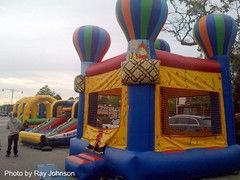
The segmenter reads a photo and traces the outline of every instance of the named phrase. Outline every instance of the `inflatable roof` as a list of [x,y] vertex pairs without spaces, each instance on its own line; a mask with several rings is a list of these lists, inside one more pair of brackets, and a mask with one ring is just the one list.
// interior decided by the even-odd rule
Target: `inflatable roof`
[[[215,72],[219,73],[220,71],[220,64],[216,61],[205,59],[191,57],[187,57],[167,52],[158,50],[156,50],[156,59],[161,61],[161,65],[171,67],[173,67],[185,69],[194,70],[206,72]],[[121,63],[126,60],[126,53],[124,53],[96,64],[90,65],[91,66],[87,69],[86,74],[87,76],[91,76],[104,73],[107,72],[117,69],[121,67]]]

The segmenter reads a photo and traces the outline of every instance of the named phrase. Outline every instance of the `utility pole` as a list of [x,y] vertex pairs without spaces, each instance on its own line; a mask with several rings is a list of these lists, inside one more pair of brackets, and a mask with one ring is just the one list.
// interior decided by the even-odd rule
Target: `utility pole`
[[10,91],[11,93],[11,106],[13,103],[14,92],[21,92],[22,95],[23,93],[23,91],[21,90],[16,89],[12,88],[3,88],[2,91]]

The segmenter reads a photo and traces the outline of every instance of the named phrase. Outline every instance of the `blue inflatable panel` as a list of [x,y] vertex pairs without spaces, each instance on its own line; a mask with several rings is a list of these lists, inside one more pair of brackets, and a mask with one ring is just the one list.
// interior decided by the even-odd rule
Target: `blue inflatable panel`
[[70,153],[68,154],[73,155],[75,155],[83,152],[87,152],[87,146],[90,144],[86,141],[78,138],[74,138],[70,139]]
[[82,137],[83,133],[83,128],[84,120],[83,122],[84,116],[84,100],[85,96],[84,93],[80,93],[79,95],[78,110],[78,114],[77,129],[77,137],[80,138]]
[[[123,150],[107,147],[106,148],[103,156],[104,162],[104,170],[102,170],[102,176],[107,175],[112,176],[121,176],[126,178],[129,180],[145,180],[154,179],[175,180],[178,176],[177,180],[196,179],[221,175],[234,172],[240,170],[240,145],[233,145],[226,148],[220,149],[208,149],[202,148],[192,149],[180,152],[168,153],[163,153],[151,151],[139,152],[127,150]],[[88,142],[84,140],[76,138],[72,138],[70,142],[70,154],[75,155],[87,151]],[[80,168],[70,162],[66,162],[66,168],[75,172],[84,171],[85,167],[89,170],[94,171],[94,165],[85,165]],[[83,176],[80,173],[79,176]]]
[[222,84],[223,94],[224,102],[224,106],[226,123],[227,133],[227,137],[228,145],[232,145],[236,143],[235,132],[234,112],[234,109],[233,102],[231,76],[230,72],[229,57],[225,55],[221,55],[223,56],[217,56],[213,57],[213,59],[217,59],[221,66]]
[[39,106],[39,114],[38,118],[44,118],[45,117],[46,107],[43,103],[40,103]]
[[95,155],[87,153],[82,153],[75,156],[70,156],[66,157],[65,162],[65,170],[69,172],[75,172],[75,174],[78,179],[85,180],[93,180],[99,178],[102,174],[106,174],[104,172],[105,167],[104,166],[104,160],[102,157]]
[[67,108],[68,107],[71,107],[73,105],[74,101],[68,100],[66,103]]
[[60,169],[54,164],[40,164],[38,165],[37,166],[37,170],[42,173],[46,173],[46,176],[43,176],[43,175],[38,178],[41,180],[67,180],[67,178],[62,176],[49,176],[51,171],[58,171],[59,173]]
[[106,148],[104,156],[105,161],[105,165],[108,171],[112,172],[116,175],[125,177],[129,180],[136,180],[161,179],[168,180],[176,179],[180,180],[193,179],[198,179],[206,177],[221,175],[232,172],[240,170],[240,145],[234,145],[227,148],[221,149],[193,149],[175,153],[160,153],[151,151],[143,152],[137,152],[125,150],[121,150],[112,148]]
[[133,151],[149,151],[154,150],[154,116],[155,94],[155,86],[153,85],[148,85],[142,84],[140,85],[132,85],[128,87],[128,104],[129,108],[128,113],[128,123],[127,127],[128,127],[127,145],[127,149]]

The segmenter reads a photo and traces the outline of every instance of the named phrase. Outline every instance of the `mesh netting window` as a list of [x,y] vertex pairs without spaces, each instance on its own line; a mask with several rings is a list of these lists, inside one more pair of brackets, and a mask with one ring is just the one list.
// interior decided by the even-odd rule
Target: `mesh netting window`
[[168,88],[162,88],[161,91],[162,99],[161,108],[161,112],[163,128],[163,134],[168,135],[196,136],[209,136],[216,135],[221,133],[221,128],[219,106],[219,100],[218,93],[214,92],[193,90],[182,89]]
[[88,124],[94,127],[99,128],[107,129],[112,128],[118,128],[120,123],[120,117],[121,97],[121,89],[114,89],[116,90],[98,92],[96,93],[90,93],[89,96],[89,101],[88,120]]

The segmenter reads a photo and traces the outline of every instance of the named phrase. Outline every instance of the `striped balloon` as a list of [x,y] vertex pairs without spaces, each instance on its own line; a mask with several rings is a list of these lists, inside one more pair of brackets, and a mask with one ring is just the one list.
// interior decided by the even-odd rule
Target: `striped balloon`
[[231,17],[227,15],[219,14],[210,14],[212,15],[204,16],[199,19],[199,20],[195,25],[193,31],[194,38],[195,40],[199,45],[205,53],[207,57],[212,57],[218,55],[225,55],[229,54],[229,50],[230,51],[235,39],[237,31],[237,27],[234,19]]
[[81,61],[90,62],[101,62],[110,45],[110,36],[108,32],[100,27],[87,25],[88,26],[83,26],[75,30],[74,34],[73,35],[73,43]]
[[156,39],[154,45],[155,49],[156,49],[168,52],[172,51],[170,49],[170,47],[168,43],[166,43],[168,42],[162,39]]
[[162,28],[166,20],[168,13],[168,9],[167,5],[166,0],[117,0],[116,9],[116,15],[119,23],[128,41],[136,39],[145,39],[153,41],[155,40]]

